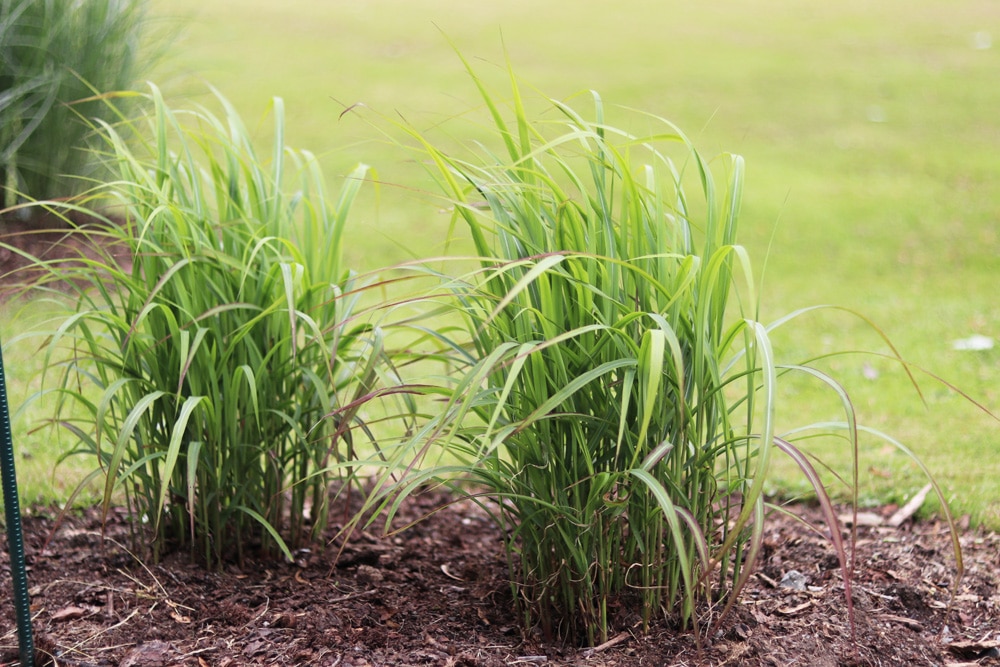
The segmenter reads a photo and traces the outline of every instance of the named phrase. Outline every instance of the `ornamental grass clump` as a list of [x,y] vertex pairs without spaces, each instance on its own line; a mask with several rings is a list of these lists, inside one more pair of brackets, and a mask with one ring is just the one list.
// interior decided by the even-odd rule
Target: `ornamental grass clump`
[[[774,386],[767,335],[759,324],[738,317],[726,322],[735,274],[752,286],[747,257],[734,243],[743,166],[740,157],[725,157],[729,186],[717,193],[712,173],[682,135],[667,125],[664,135],[638,139],[605,125],[598,96],[596,121],[586,121],[567,104],[553,103],[564,120],[556,138],[527,123],[520,109],[513,128],[491,107],[508,159],[462,162],[430,150],[484,261],[478,282],[460,295],[479,362],[471,372],[476,381],[461,398],[475,416],[455,431],[455,446],[474,463],[467,472],[497,497],[496,517],[505,530],[516,598],[529,628],[539,624],[544,635],[595,645],[608,639],[608,629],[634,611],[646,625],[661,610],[679,610],[682,623],[694,622],[696,602],[710,594],[706,578],[715,569],[739,579],[742,562],[740,548],[753,508],[759,503],[769,450],[773,403],[757,400],[757,385]],[[679,168],[697,176],[703,188],[703,220],[691,220]],[[680,166],[656,145],[674,144],[686,152]],[[745,423],[760,418],[763,438],[749,438]],[[744,350],[741,364],[730,369],[734,349]],[[486,201],[483,210],[472,205],[470,197]]]
[[[113,125],[101,125],[116,181],[96,187],[81,203],[110,217],[72,233],[96,250],[72,262],[41,261],[50,282],[71,286],[71,313],[49,338],[47,369],[59,379],[47,392],[56,394],[56,422],[70,430],[77,444],[72,452],[95,456],[100,466],[91,477],[103,480],[103,510],[124,499],[139,531],[146,524],[154,558],[168,543],[186,545],[211,566],[256,547],[290,557],[290,549],[320,535],[327,524],[332,481],[341,477],[341,460],[351,458],[359,411],[371,397],[381,357],[381,334],[357,310],[365,285],[342,264],[342,235],[350,207],[368,170],[361,165],[346,179],[337,201],[325,200],[323,176],[310,153],[290,151],[283,144],[283,106],[275,99],[273,153],[259,158],[237,113],[220,97],[225,113],[221,118],[204,109],[174,112],[152,88],[149,141],[133,147]],[[128,129],[128,136],[144,136],[138,128]],[[66,302],[56,290],[53,300]]]
[[846,419],[823,430],[844,430],[850,446],[858,447],[851,402],[837,384],[817,370],[780,366],[775,360],[767,327],[757,321],[757,298],[749,255],[736,241],[745,166],[740,156],[723,155],[709,164],[675,126],[657,117],[633,113],[631,122],[656,129],[648,134],[636,135],[606,123],[601,97],[591,93],[592,121],[565,102],[550,99],[547,120],[530,122],[515,79],[509,108],[502,106],[470,68],[496,131],[495,144],[481,144],[470,158],[444,152],[422,132],[407,130],[454,206],[455,223],[470,231],[481,267],[455,283],[456,311],[465,319],[471,343],[454,359],[467,362],[446,388],[447,402],[433,419],[387,465],[379,495],[392,509],[432,479],[466,491],[484,505],[503,530],[514,598],[527,630],[539,628],[545,637],[592,645],[606,641],[610,631],[665,618],[704,634],[699,625],[730,610],[750,574],[760,547],[765,513],[763,489],[775,447],[791,455],[817,491],[844,576],[847,608],[851,610],[849,566],[832,506],[811,463],[775,431],[776,385],[782,373],[800,369],[826,382],[841,400]]

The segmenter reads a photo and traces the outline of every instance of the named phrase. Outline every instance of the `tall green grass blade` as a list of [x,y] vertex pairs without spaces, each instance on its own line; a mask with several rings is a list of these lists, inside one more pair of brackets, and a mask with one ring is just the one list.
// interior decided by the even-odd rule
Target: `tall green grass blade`
[[[204,399],[204,396],[188,396],[180,406],[180,410],[174,422],[171,426],[171,438],[168,442],[161,474],[164,479],[171,479],[180,454],[182,445],[189,444],[184,442],[187,426],[193,412]],[[167,485],[161,485],[159,489],[155,507],[154,524],[154,532],[158,529],[163,510],[166,505],[169,489]],[[194,449],[188,449],[186,455],[190,457],[188,461],[188,471],[191,471],[191,460],[197,466],[197,455],[200,451],[200,446]]]
[[[118,432],[108,465],[108,470],[102,505],[102,516],[106,517],[114,498],[114,491],[119,482],[117,471],[128,459],[128,450],[132,438],[140,419],[144,417],[151,405],[166,393],[161,391],[155,391],[140,397],[130,409]],[[109,405],[115,398],[115,394],[106,394],[102,402]],[[124,387],[126,383],[122,382],[119,386]]]

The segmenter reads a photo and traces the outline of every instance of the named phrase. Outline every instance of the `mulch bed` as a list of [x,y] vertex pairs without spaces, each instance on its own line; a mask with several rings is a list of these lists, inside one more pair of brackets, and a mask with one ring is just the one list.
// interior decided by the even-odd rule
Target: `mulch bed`
[[[952,603],[950,591],[955,571],[947,527],[937,522],[859,528],[858,567],[854,578],[855,626],[852,640],[840,571],[827,538],[782,512],[770,513],[762,560],[735,610],[699,649],[692,633],[679,631],[664,622],[643,635],[638,627],[623,627],[606,645],[590,648],[548,644],[534,633],[523,633],[513,612],[499,532],[480,508],[468,501],[447,504],[448,496],[430,493],[407,505],[402,522],[430,514],[410,530],[384,538],[377,529],[356,535],[335,563],[333,547],[298,551],[295,562],[251,561],[210,572],[192,562],[186,553],[173,553],[156,565],[136,559],[129,550],[127,515],[114,512],[102,536],[99,515],[92,510],[69,517],[46,546],[54,525],[55,511],[36,507],[24,518],[36,642],[47,664],[70,666],[162,666],[313,665],[339,667],[424,665],[478,667],[505,665],[1000,665],[1000,535],[968,530],[961,536],[966,572]],[[16,639],[9,583],[0,593],[0,664],[16,663]],[[814,507],[792,508],[814,526],[822,525]],[[0,581],[11,582],[6,552],[0,559]]]

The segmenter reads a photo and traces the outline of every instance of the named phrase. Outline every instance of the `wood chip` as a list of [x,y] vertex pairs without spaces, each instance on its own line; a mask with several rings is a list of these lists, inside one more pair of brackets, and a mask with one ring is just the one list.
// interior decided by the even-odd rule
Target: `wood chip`
[[947,644],[946,647],[949,651],[964,658],[977,658],[984,652],[1000,648],[1000,640],[986,640],[982,641],[958,641]]
[[176,622],[182,624],[188,624],[192,622],[191,618],[185,615],[179,613],[175,611],[171,611],[169,615]]
[[762,581],[772,588],[778,588],[778,582],[762,572],[756,572],[755,576]]
[[620,643],[631,637],[631,635],[627,632],[622,632],[605,642],[584,652],[585,657],[589,657],[594,654],[599,653]]
[[799,605],[792,607],[784,607],[777,609],[777,613],[786,616],[790,616],[799,613],[812,606],[812,601],[807,601]]
[[932,488],[932,484],[927,484],[912,498],[901,508],[890,517],[886,523],[892,527],[898,527],[907,520],[912,517],[924,502],[928,494]]
[[463,578],[450,572],[448,568],[448,564],[447,563],[440,565],[440,571],[448,577],[454,580],[459,581],[463,581]]
[[881,614],[878,618],[891,622],[897,623],[917,632],[921,632],[924,630],[924,626],[919,622],[913,619],[906,617],[890,614]]
[[154,640],[149,642],[138,645],[127,652],[119,664],[120,667],[167,667],[174,663],[173,658],[175,652],[170,644],[158,640]]
[[[883,525],[884,520],[881,515],[869,512],[859,512],[857,515],[857,526],[875,527]],[[838,516],[840,522],[847,526],[853,525],[854,517],[854,513],[845,513]]]

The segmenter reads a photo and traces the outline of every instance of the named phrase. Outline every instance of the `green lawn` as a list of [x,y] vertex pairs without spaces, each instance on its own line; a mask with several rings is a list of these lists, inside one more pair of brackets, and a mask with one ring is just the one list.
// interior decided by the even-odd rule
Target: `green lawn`
[[[185,29],[155,79],[173,96],[209,100],[202,79],[219,88],[251,122],[263,117],[271,95],[286,99],[289,143],[321,154],[333,186],[358,160],[374,165],[382,182],[406,186],[371,188],[353,223],[349,257],[359,269],[380,266],[409,256],[443,252],[447,220],[418,164],[379,138],[364,117],[401,115],[414,125],[465,141],[484,134],[458,117],[477,105],[475,91],[442,32],[497,85],[503,85],[504,44],[520,79],[554,98],[596,88],[607,103],[639,108],[672,119],[690,135],[702,153],[739,152],[748,163],[742,236],[764,277],[762,316],[766,321],[803,306],[827,302],[858,310],[880,325],[905,358],[957,385],[1000,414],[1000,351],[952,351],[951,341],[977,333],[1000,338],[1000,310],[993,289],[1000,266],[1000,201],[994,185],[1000,180],[1000,85],[1000,11],[992,0],[801,3],[790,0],[756,0],[691,3],[633,0],[614,3],[412,0],[341,2],[234,0],[159,0],[156,16],[184,20]],[[877,358],[850,356],[828,363],[851,391],[860,419],[905,441],[934,469],[957,512],[1000,528],[999,425],[919,372],[926,408],[898,366]],[[790,362],[833,349],[888,349],[862,322],[841,312],[807,316],[776,337],[779,357]],[[900,501],[924,484],[912,461],[869,441],[863,455],[864,499]],[[781,411],[788,426],[837,417],[836,407],[808,381],[786,384]],[[19,461],[29,500],[57,495],[43,483],[49,457]],[[841,445],[811,443],[835,469],[847,471],[849,458]],[[775,487],[794,493],[805,488],[789,465],[778,463]],[[371,111],[339,117],[345,105],[361,102]],[[15,382],[12,404],[26,392]]]

